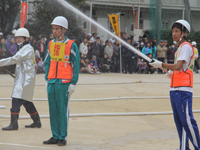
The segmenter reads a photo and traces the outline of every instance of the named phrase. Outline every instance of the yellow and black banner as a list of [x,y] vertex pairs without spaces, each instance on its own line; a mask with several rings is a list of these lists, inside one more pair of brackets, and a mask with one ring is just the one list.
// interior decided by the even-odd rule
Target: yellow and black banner
[[119,28],[119,18],[118,14],[110,14],[112,15],[108,15],[111,23],[114,31],[117,36],[120,37]]

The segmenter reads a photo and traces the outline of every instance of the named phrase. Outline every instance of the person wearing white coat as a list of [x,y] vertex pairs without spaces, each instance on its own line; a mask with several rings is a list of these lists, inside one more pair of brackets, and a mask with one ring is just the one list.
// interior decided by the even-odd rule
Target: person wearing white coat
[[40,118],[38,113],[32,101],[33,96],[34,92],[35,80],[35,59],[34,50],[32,46],[27,42],[26,43],[26,38],[30,38],[29,32],[28,30],[24,28],[19,28],[14,36],[17,38],[17,43],[20,48],[20,49],[14,56],[0,60],[0,67],[5,66],[16,64],[15,78],[14,85],[12,93],[12,108],[10,109],[11,113],[11,122],[9,126],[7,127],[2,128],[2,130],[18,130],[18,121],[20,109],[21,105],[23,105],[28,113],[29,113],[34,123],[33,124],[24,126],[27,128],[36,128],[34,127],[40,128],[41,126]]

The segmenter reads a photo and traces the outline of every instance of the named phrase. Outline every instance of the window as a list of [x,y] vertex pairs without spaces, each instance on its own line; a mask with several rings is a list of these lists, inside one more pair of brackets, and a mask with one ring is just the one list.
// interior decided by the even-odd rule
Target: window
[[168,22],[164,21],[162,23],[162,29],[168,29]]
[[86,29],[87,25],[87,23],[85,21],[83,24],[83,29]]
[[134,23],[132,23],[130,29],[131,27],[130,31],[134,31]]

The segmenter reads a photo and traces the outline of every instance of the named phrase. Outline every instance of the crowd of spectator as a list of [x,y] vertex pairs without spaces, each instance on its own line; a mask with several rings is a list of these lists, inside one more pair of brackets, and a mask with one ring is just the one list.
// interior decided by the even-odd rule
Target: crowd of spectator
[[[156,69],[149,65],[148,61],[147,61],[139,56],[127,47],[124,45],[120,45],[119,41],[112,38],[105,41],[100,38],[97,33],[89,34],[84,33],[81,40],[82,41],[79,46],[80,56],[80,73],[87,73],[91,74],[111,72],[116,73],[120,73],[118,72],[133,74],[143,73],[147,74],[151,73],[152,74],[156,72],[162,75],[163,71],[160,69]],[[139,51],[150,58],[158,59],[163,62],[174,63],[174,59],[175,53],[178,48],[175,43],[170,43],[166,40],[161,40],[158,44],[155,36],[151,41],[146,37],[140,35],[138,41],[134,41],[134,34],[127,37],[125,33],[122,34],[122,39]],[[36,37],[30,36],[28,41],[33,47],[35,51],[36,60],[37,68],[37,73],[44,73],[44,63],[45,51],[48,44],[54,37],[51,33],[48,38],[41,34]],[[15,34],[16,30],[13,30],[12,33],[5,36],[3,34],[0,30],[0,59],[13,56],[19,50],[16,41]],[[196,47],[197,42],[190,43],[194,46],[195,52],[195,62],[196,70],[199,71],[198,60],[198,51]],[[15,64],[6,68],[11,72],[14,73],[15,69]],[[77,37],[73,36],[69,38],[76,42],[76,38]],[[121,54],[121,59],[119,58]]]
[[[143,73],[147,74],[150,73],[152,74],[156,72],[160,74],[165,73],[160,69],[156,69],[149,65],[149,63],[144,59],[140,57],[135,53],[127,47],[125,45],[121,45],[121,60],[120,57],[120,45],[119,41],[112,38],[104,42],[96,33],[90,34],[83,33],[83,37],[82,42],[79,47],[81,59],[80,60],[80,73],[88,73],[92,74],[102,72],[107,72],[120,73],[120,64],[122,64],[122,72],[126,74],[127,73],[134,74]],[[147,37],[141,36],[140,35],[138,41],[135,42],[133,34],[127,37],[125,33],[122,34],[122,39],[139,51],[145,55],[152,59],[152,58],[157,59],[163,62],[174,63],[174,59],[175,53],[178,48],[175,43],[170,43],[166,40],[161,40],[158,44],[155,36],[151,42]]]

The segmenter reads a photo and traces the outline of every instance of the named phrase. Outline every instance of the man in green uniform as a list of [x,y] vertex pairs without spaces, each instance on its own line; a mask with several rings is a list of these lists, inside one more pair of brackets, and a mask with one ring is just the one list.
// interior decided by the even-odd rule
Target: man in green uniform
[[43,142],[43,144],[57,144],[60,146],[66,145],[67,141],[68,128],[69,108],[69,98],[75,90],[75,86],[78,80],[79,74],[79,65],[80,61],[79,52],[77,45],[73,41],[68,39],[64,34],[68,28],[68,22],[66,18],[61,16],[57,16],[50,25],[52,25],[52,29],[55,39],[51,40],[48,44],[46,49],[45,60],[45,70],[46,72],[45,79],[47,82],[47,90],[49,106],[50,120],[51,129],[52,133],[52,137],[48,140]]

